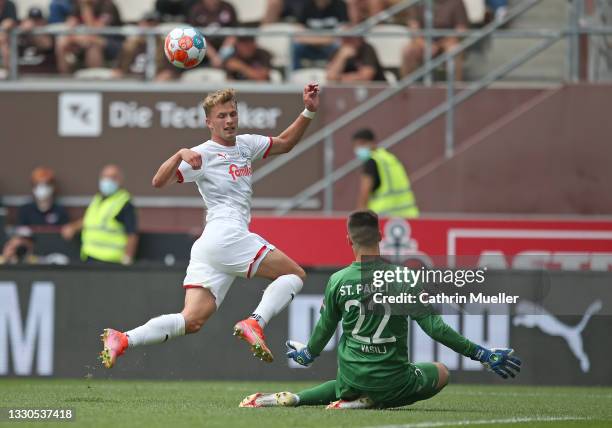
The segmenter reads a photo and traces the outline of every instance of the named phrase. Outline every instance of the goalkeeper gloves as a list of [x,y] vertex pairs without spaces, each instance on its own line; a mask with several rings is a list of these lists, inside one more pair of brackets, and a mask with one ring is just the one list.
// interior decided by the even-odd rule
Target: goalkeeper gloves
[[480,361],[487,370],[494,372],[506,380],[509,377],[514,378],[519,371],[520,373],[521,360],[517,357],[513,356],[515,350],[506,348],[497,348],[487,349],[477,345],[475,352],[471,357],[472,360]]
[[308,367],[314,362],[314,358],[309,351],[307,346],[301,343],[296,341],[289,340],[286,341],[287,351],[287,358],[291,359],[297,363],[303,366]]

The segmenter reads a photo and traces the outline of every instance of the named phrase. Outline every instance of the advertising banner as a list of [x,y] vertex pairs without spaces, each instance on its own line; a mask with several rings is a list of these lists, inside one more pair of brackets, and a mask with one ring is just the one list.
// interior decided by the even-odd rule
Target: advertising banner
[[[249,315],[258,303],[267,281],[238,279],[226,297],[224,303],[199,333],[158,345],[129,349],[112,370],[104,370],[97,359],[101,346],[99,335],[106,326],[127,331],[161,314],[181,311],[184,295],[181,286],[184,274],[183,269],[104,268],[82,266],[58,268],[3,268],[0,272],[0,376],[30,376],[88,378],[140,378],[173,379],[319,380],[335,378],[336,372],[336,345],[341,333],[340,328],[311,369],[291,367],[284,356],[284,341],[288,338],[306,342],[318,318],[325,286],[332,271],[310,271],[303,289],[288,308],[271,321],[266,330],[266,338],[276,359],[271,365],[252,358],[246,345],[232,336],[232,327],[235,322]],[[462,287],[465,291],[480,295],[496,295],[501,290],[508,295],[516,296],[515,303],[435,305],[448,324],[476,343],[491,347],[513,347],[524,362],[521,374],[514,382],[528,384],[611,385],[612,379],[609,333],[612,302],[611,274],[607,272],[533,271],[488,271],[484,285]],[[501,382],[497,377],[484,371],[482,366],[434,342],[413,322],[408,347],[412,361],[441,361],[451,369],[454,382]]]
[[[394,256],[397,261],[415,259],[428,266],[484,266],[494,269],[523,269],[608,270],[612,269],[612,221],[542,219],[538,220],[524,220],[489,218],[462,219],[449,217],[442,219],[381,220],[383,236],[381,247],[383,253]],[[306,266],[343,266],[353,259],[346,235],[346,217],[255,217],[251,224],[251,230],[261,235],[281,249],[299,263]]]

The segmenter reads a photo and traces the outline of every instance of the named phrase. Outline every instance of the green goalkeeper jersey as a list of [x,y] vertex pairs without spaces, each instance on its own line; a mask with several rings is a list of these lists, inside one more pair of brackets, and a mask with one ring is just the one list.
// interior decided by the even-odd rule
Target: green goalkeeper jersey
[[[331,276],[326,287],[320,318],[308,343],[308,347],[313,356],[318,356],[335,332],[338,324],[341,320],[343,332],[338,345],[338,374],[344,382],[355,388],[366,391],[378,391],[387,389],[406,381],[410,366],[407,343],[410,318],[414,319],[429,336],[457,352],[466,356],[472,355],[476,345],[449,327],[440,316],[434,313],[431,306],[419,302],[418,295],[424,291],[419,285],[411,287],[405,284],[388,284],[382,289],[370,285],[373,269],[389,269],[391,265],[385,265],[374,261],[363,263],[355,262]],[[382,295],[412,294],[416,303],[396,304],[376,303],[373,294],[382,291]]]

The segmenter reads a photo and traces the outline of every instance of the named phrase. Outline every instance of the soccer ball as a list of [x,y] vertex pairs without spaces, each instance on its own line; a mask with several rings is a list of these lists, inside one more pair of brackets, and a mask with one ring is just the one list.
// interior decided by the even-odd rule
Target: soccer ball
[[197,30],[188,26],[187,28],[174,28],[167,36],[164,45],[164,51],[167,58],[170,63],[179,68],[188,69],[195,67],[201,63],[204,58],[206,51],[206,42],[204,36]]

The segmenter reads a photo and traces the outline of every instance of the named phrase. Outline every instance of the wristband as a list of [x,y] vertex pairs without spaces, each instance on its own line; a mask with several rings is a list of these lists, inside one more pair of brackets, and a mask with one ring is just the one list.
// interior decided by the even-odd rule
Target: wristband
[[315,118],[316,114],[316,112],[313,112],[305,108],[303,112],[300,114],[306,118],[311,119],[311,120]]

